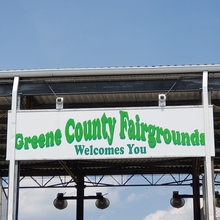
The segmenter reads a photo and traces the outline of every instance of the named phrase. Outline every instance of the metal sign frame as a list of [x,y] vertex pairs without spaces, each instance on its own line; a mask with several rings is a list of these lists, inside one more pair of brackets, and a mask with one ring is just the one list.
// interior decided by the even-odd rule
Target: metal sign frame
[[[204,71],[203,74],[203,120],[204,124],[206,141],[205,150],[206,151],[205,158],[205,170],[206,196],[205,200],[207,201],[206,203],[205,210],[206,216],[208,220],[214,220],[215,216],[214,201],[214,187],[213,180],[212,157],[212,144],[213,146],[212,134],[210,133],[211,127],[213,122],[210,121],[209,116],[208,90],[208,71]],[[17,112],[17,104],[18,94],[17,96],[19,81],[19,77],[14,77],[14,82],[12,92],[12,105],[11,118],[11,122],[9,122],[11,125],[9,140],[10,144],[9,172],[9,185],[8,208],[8,220],[15,220],[17,211],[16,212],[17,205],[16,194],[17,196],[18,187],[16,183],[16,179],[17,173],[15,155],[16,132]]]

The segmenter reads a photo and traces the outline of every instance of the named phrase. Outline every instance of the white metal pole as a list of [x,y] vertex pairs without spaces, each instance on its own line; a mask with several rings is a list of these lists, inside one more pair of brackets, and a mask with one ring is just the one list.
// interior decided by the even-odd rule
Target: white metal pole
[[[15,173],[14,177],[15,181],[14,192],[14,198],[15,202],[14,200],[15,205],[14,206],[14,219],[17,220],[18,220],[18,216],[19,200],[19,192],[20,170],[20,161],[16,161],[15,159]],[[20,110],[21,102],[21,95],[17,95],[17,110]]]
[[206,149],[205,164],[204,163],[205,171],[205,187],[206,193],[205,191],[206,199],[205,197],[206,201],[205,200],[206,206],[206,212],[205,210],[207,220],[214,220],[215,218],[214,199],[214,191],[213,174],[212,161],[211,154],[213,146],[212,147],[213,142],[211,140],[210,128],[209,113],[208,91],[208,71],[204,71],[203,74],[203,114],[204,120],[205,134],[205,138],[206,142],[205,145]]
[[8,199],[8,208],[7,212],[8,220],[15,220],[15,211],[16,207],[15,190],[16,185],[15,182],[15,144],[16,126],[17,106],[17,97],[19,81],[19,77],[14,77],[14,80],[12,92],[11,114],[11,122],[7,122],[10,123],[11,123],[11,130],[10,137],[7,138],[10,138],[10,151],[9,170],[9,180]]

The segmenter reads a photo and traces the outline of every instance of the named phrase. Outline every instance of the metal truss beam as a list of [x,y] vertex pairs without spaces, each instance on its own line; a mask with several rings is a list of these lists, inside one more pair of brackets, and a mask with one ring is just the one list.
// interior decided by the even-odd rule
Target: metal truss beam
[[[85,176],[85,187],[116,187],[139,186],[192,186],[192,174],[130,174],[128,175],[107,175],[89,176]],[[20,177],[20,189],[29,188],[64,188],[75,187],[76,185],[75,181],[69,176],[55,176],[47,177],[41,176],[37,177],[29,176]],[[4,177],[6,178],[2,178],[3,182],[3,188],[6,189],[8,188],[8,178]],[[220,185],[220,174],[215,174],[215,185]],[[203,174],[201,174],[199,180],[202,185],[202,180]]]

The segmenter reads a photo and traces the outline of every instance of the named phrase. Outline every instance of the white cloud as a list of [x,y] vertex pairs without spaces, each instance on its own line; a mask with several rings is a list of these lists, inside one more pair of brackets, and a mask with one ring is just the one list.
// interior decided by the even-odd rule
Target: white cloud
[[[20,191],[19,212],[19,219],[25,219],[23,220],[30,219],[47,219],[48,216],[48,218],[59,219],[62,217],[63,211],[61,210],[57,210],[53,205],[53,201],[56,197],[57,193],[61,191],[60,189],[26,189]],[[73,208],[71,202],[69,202],[69,205],[65,211],[65,212],[70,214],[70,213]],[[69,191],[71,189],[65,189],[65,191]],[[74,213],[72,211],[72,217],[74,217]]]
[[148,199],[149,197],[149,192],[148,194],[145,190],[144,192],[138,192],[140,193],[134,192],[133,192],[127,196],[126,201],[129,202],[135,202],[139,201],[143,199]]
[[192,212],[193,206],[192,199],[190,200],[191,199],[187,200],[186,201],[185,206],[182,208],[178,209],[174,208],[170,208],[169,210],[158,210],[154,213],[146,216],[143,220],[162,220],[160,219],[167,220],[173,219],[184,220],[192,220],[193,218],[192,214],[194,213]]
[[134,202],[132,201],[138,200],[138,195],[135,193],[131,193],[127,198],[128,203],[129,202]]

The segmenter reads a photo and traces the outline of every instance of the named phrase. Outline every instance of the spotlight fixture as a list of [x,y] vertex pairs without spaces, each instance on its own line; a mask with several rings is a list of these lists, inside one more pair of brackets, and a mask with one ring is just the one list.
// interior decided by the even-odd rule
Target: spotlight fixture
[[63,193],[59,193],[58,192],[57,197],[58,198],[54,199],[53,203],[56,208],[61,210],[66,208],[68,204],[67,200],[65,199],[64,198]]
[[[68,200],[77,200],[77,197],[75,196],[64,196],[64,194],[62,193],[58,193],[56,198],[54,199],[53,203],[56,208],[61,210],[66,208],[68,204],[67,201]],[[106,198],[103,196],[101,192],[97,192],[96,195],[97,196],[84,196],[83,199],[96,199],[96,200],[95,204],[97,208],[101,209],[105,209],[106,208],[110,205],[110,201]]]
[[158,97],[158,106],[161,107],[166,107],[166,95],[164,94],[159,94]]
[[171,198],[170,203],[174,208],[180,208],[184,206],[185,202],[185,200],[183,198],[179,197],[179,192],[178,191],[174,191],[173,193],[173,197]]
[[100,209],[104,209],[108,207],[110,205],[110,201],[106,198],[103,197],[102,193],[98,192],[100,193],[96,193],[97,197],[97,199],[95,203],[96,207]]
[[[171,198],[170,203],[173,207],[178,208],[180,208],[184,206],[185,202],[184,198],[193,198],[193,195],[189,195],[185,194],[179,195],[179,192],[177,191],[173,191],[173,197]],[[215,206],[219,208],[220,208],[220,193],[217,191],[215,191]],[[202,198],[202,195],[200,195],[200,198]]]
[[63,108],[63,97],[57,97],[56,100],[56,109],[58,110],[62,110]]

